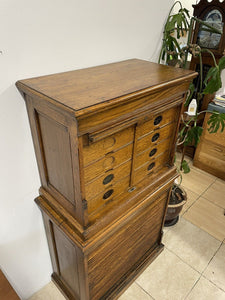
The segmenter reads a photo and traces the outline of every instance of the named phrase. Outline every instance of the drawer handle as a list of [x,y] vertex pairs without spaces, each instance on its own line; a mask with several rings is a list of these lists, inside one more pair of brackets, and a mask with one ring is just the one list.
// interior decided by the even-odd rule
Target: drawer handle
[[[115,160],[115,157],[113,156],[106,156],[103,162],[103,168],[107,170],[108,169],[112,168],[114,164]],[[110,152],[109,155],[111,154]]]
[[132,192],[137,189],[136,188],[135,186],[130,188],[129,187],[128,192],[132,193],[130,192]]
[[162,116],[160,115],[161,116],[156,117],[154,121],[154,125],[158,125],[162,120]]
[[103,183],[105,185],[109,183],[114,179],[114,175],[112,174],[110,174],[104,178]]
[[114,146],[116,142],[116,138],[114,137],[108,137],[104,139],[103,144],[103,148],[106,149],[110,148]]
[[156,154],[157,150],[157,148],[155,148],[151,150],[149,154],[150,157],[154,156]]
[[103,196],[103,200],[106,200],[107,199],[113,194],[114,190],[112,189],[108,190]]
[[160,135],[161,134],[157,133],[153,135],[155,136],[152,137],[152,142],[153,142],[157,141],[160,136]]
[[150,164],[147,169],[148,171],[152,170],[155,165],[155,162],[154,162]]

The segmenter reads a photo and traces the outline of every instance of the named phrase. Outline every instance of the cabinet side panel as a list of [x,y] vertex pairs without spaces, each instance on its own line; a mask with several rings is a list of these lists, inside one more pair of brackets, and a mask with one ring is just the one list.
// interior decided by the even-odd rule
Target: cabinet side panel
[[67,127],[64,126],[47,117],[44,115],[37,112],[37,118],[40,129],[40,135],[42,142],[43,147],[44,159],[46,166],[46,170],[47,184],[52,186],[59,192],[69,201],[74,205],[74,194],[73,177],[71,157],[70,148],[70,139]]
[[79,300],[80,298],[80,286],[78,268],[77,250],[76,247],[53,223],[52,229],[53,235],[54,241],[55,239],[57,257],[59,270],[59,274],[58,275],[61,281],[63,282],[67,289],[71,291],[73,295],[75,295]]

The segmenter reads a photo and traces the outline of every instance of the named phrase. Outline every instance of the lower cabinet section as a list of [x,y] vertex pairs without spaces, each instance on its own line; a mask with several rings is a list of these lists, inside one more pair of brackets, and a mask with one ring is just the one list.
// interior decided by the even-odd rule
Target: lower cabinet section
[[153,196],[148,197],[131,210],[125,213],[105,230],[100,231],[94,236],[85,240],[76,233],[76,229],[70,220],[64,218],[55,212],[46,200],[41,196],[35,199],[42,212],[54,271],[52,278],[67,297],[69,299],[78,299],[83,300],[96,299],[116,299],[143,270],[163,248],[161,242],[163,221],[168,197],[169,189],[167,184],[166,189],[161,189]]

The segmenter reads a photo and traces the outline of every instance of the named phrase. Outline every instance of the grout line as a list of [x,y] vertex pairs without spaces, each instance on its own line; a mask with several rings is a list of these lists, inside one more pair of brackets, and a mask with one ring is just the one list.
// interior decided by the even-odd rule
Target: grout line
[[[198,201],[201,196],[202,195],[198,195],[198,196],[194,202],[184,211],[182,215],[183,215],[187,212],[188,212],[191,207]],[[190,191],[191,191],[191,190],[190,189]],[[187,201],[188,201],[188,200],[187,199]]]
[[194,270],[196,272],[200,274],[198,275],[202,275],[202,273],[195,269],[195,268],[185,261],[170,249],[166,247],[168,246],[164,245],[166,249],[178,258],[184,263]]
[[215,252],[214,254],[209,261],[207,265],[203,271],[202,274],[203,274],[211,262],[218,252],[221,247],[222,247],[223,243],[223,241],[222,241],[218,248]]
[[184,298],[184,300],[187,299],[187,298],[190,294],[194,288],[200,280],[202,276],[201,274],[198,279],[197,281],[196,279],[196,281],[190,290]]
[[216,179],[210,184],[209,185],[200,195],[200,196],[204,196],[202,195],[215,183]]
[[136,284],[148,295],[154,300],[156,299],[144,289],[139,283],[135,281]]
[[[217,237],[216,237],[211,233],[210,233],[205,229],[202,227],[197,225],[190,220],[185,218],[184,219],[189,222],[193,225],[200,229],[215,239],[221,243],[221,240]],[[184,215],[180,216],[183,217],[183,216]]]
[[203,196],[200,196],[203,198],[216,206],[224,210],[225,210],[225,207],[223,207],[210,200]]
[[206,277],[203,273],[201,277],[203,277],[204,278],[212,284],[223,292],[225,293],[225,290],[217,285],[215,284],[216,283]]

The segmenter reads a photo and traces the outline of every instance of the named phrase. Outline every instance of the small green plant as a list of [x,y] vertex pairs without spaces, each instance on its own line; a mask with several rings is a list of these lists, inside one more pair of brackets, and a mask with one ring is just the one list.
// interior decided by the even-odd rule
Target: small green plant
[[[185,146],[192,145],[196,147],[200,140],[203,129],[201,126],[198,126],[198,119],[201,114],[207,111],[199,111],[201,101],[206,94],[213,94],[222,87],[221,72],[225,67],[225,56],[221,58],[217,64],[214,54],[209,49],[202,49],[199,45],[190,43],[194,23],[199,22],[202,26],[201,30],[213,32],[221,34],[222,32],[214,27],[210,26],[207,22],[194,17],[190,18],[189,11],[183,7],[180,1],[176,1],[171,8],[164,27],[162,46],[160,53],[158,63],[171,64],[172,61],[175,67],[187,68],[187,62],[188,54],[199,57],[200,69],[199,75],[200,79],[200,83],[199,86],[195,86],[194,82],[190,83],[188,95],[185,104],[187,107],[195,94],[197,105],[197,109],[196,114],[187,120],[183,117],[182,127],[178,135],[178,145],[184,144]],[[208,121],[208,129],[210,133],[216,133],[219,129],[222,133],[225,126],[225,113],[219,113],[215,111],[211,113],[211,115]],[[203,79],[203,74],[202,53],[207,52],[213,57],[214,66],[210,68],[204,80]],[[178,40],[182,37],[186,34],[188,34],[187,39],[187,44],[181,47]],[[186,161],[183,161],[181,166],[184,172],[186,173],[190,171],[189,167]],[[179,9],[177,13],[173,13],[175,6],[179,5]]]

